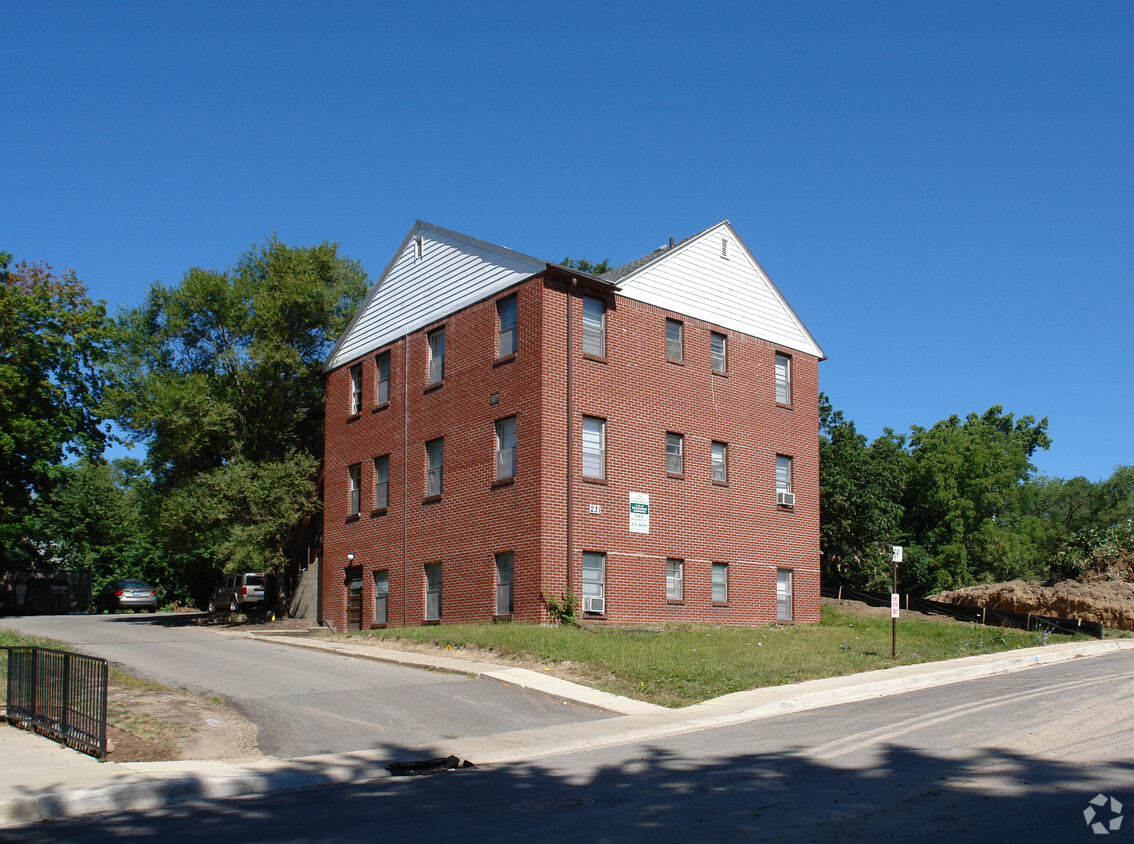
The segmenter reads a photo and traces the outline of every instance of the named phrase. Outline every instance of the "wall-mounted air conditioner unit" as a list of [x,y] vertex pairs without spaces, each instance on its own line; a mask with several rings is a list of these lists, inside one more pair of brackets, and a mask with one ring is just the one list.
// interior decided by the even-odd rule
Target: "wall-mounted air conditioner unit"
[[602,597],[594,597],[584,596],[582,600],[583,613],[590,613],[603,614],[605,611],[605,599]]
[[794,493],[779,491],[777,494],[777,504],[788,507],[794,507]]

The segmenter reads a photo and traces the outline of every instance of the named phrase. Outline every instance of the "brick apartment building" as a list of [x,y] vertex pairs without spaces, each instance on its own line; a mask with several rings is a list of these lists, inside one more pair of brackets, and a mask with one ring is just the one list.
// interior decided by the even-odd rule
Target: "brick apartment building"
[[561,596],[568,585],[579,598],[583,620],[611,623],[683,621],[742,625],[819,619],[819,495],[817,366],[823,351],[726,221],[600,276],[589,275],[419,221],[410,231],[327,360],[322,618],[338,629],[511,619],[533,623],[548,620],[543,592]]

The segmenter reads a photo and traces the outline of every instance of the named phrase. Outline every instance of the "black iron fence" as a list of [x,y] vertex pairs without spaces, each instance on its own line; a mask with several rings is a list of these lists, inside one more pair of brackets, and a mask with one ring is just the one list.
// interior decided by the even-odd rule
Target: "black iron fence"
[[65,744],[102,759],[106,758],[106,733],[108,668],[106,660],[75,653],[36,647],[7,647],[7,718],[11,723],[49,735]]
[[[1032,631],[1044,631],[1069,635],[1080,633],[1103,639],[1103,625],[1099,622],[1051,617],[1033,614],[1009,612],[983,607],[972,607],[945,603],[903,594],[900,598],[900,608],[930,614],[947,615],[960,620],[991,626],[1010,627]],[[890,607],[891,601],[890,595],[878,595],[861,592],[845,587],[821,587],[822,597],[856,600],[874,606]]]

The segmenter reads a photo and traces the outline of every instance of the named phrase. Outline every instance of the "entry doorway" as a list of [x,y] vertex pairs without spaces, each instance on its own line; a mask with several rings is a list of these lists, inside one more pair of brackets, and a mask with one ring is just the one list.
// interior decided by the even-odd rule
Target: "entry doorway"
[[347,630],[357,631],[362,629],[362,593],[363,589],[362,570],[360,566],[347,567],[346,583],[348,592],[347,599]]

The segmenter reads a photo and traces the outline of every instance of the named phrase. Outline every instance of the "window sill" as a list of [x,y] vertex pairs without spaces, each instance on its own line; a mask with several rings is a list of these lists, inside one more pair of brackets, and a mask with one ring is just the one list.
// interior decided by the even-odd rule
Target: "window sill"
[[370,516],[372,518],[379,517],[387,515],[388,509],[387,507],[380,507],[382,508],[377,508],[371,511]]
[[684,606],[686,602],[682,599],[667,599],[666,603],[670,606]]
[[436,391],[440,389],[444,386],[444,380],[441,380],[430,384],[425,387],[422,394],[427,394]]
[[380,623],[372,623],[368,629],[386,629],[388,625],[385,621]]
[[426,496],[422,501],[423,505],[439,502],[442,500],[442,494],[436,494],[434,495]]
[[582,482],[599,485],[608,485],[608,481],[604,478],[599,478],[586,476],[582,476]]
[[667,363],[672,364],[678,366],[684,366],[683,360],[681,359],[667,358]]
[[729,608],[729,602],[724,602],[712,601],[712,608],[720,608],[725,609]]
[[345,523],[350,524],[348,523],[356,522],[360,520],[360,514],[354,513],[355,514],[348,515],[345,520]]
[[607,362],[607,357],[604,355],[600,356],[584,353],[582,359],[592,361],[599,363],[606,364]]
[[381,411],[387,410],[389,407],[389,401],[377,405],[372,409],[372,413],[377,413]]
[[671,479],[680,480],[684,480],[686,476],[682,473],[671,473],[667,472],[667,478]]
[[514,352],[510,354],[499,358],[492,364],[493,368],[513,362],[516,358],[516,353]]
[[514,485],[515,481],[515,476],[495,480],[490,488],[494,489]]
[[358,421],[361,417],[361,412],[356,412],[347,417],[346,423],[349,424]]
[[776,402],[776,406],[783,409],[788,410],[792,410],[794,406],[790,403],[786,403]]
[[727,481],[723,481],[715,479],[712,479],[712,486],[723,487],[728,487],[729,485]]
[[718,370],[715,369],[711,371],[712,375],[727,378],[728,376],[728,371]]
[[433,626],[441,624],[441,618],[428,618],[422,620],[422,626]]
[[777,509],[781,511],[793,512],[795,508],[794,505],[792,506],[777,504]]

